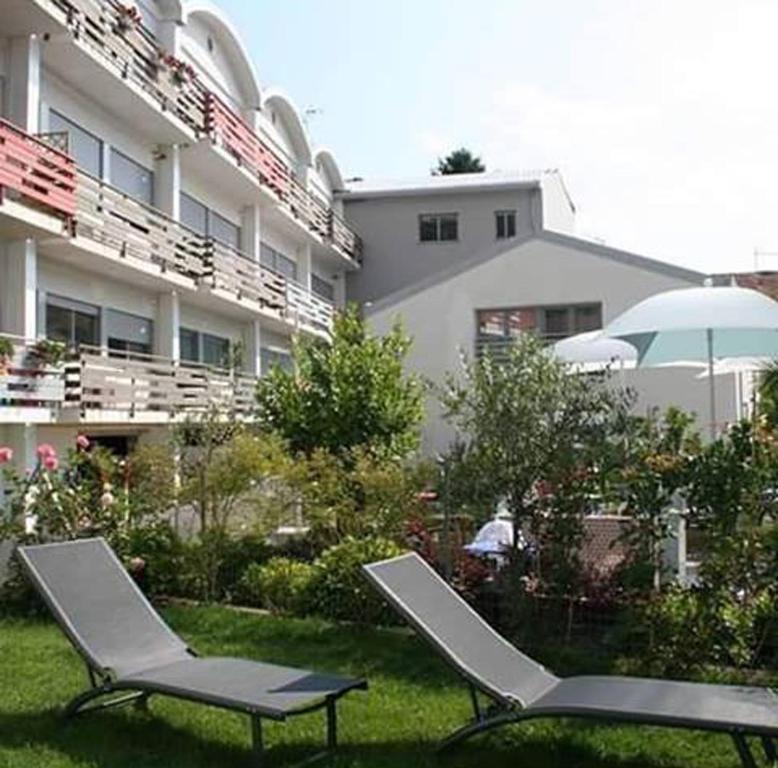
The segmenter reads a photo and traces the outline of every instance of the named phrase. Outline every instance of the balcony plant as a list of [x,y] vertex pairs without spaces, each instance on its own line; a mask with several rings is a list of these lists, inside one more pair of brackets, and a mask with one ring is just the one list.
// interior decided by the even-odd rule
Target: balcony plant
[[173,84],[179,87],[192,82],[196,76],[194,68],[188,63],[167,52],[162,51],[160,54],[160,63],[162,67],[170,72],[170,79]]
[[134,5],[119,4],[117,8],[117,13],[116,32],[126,33],[138,28],[142,22],[142,16],[138,7]]
[[4,338],[0,338],[0,375],[5,375],[8,371],[9,365],[14,353],[14,346],[10,339]]
[[66,352],[66,346],[61,342],[48,339],[39,339],[32,347],[29,351],[28,356],[32,365],[36,367],[57,367],[63,362]]

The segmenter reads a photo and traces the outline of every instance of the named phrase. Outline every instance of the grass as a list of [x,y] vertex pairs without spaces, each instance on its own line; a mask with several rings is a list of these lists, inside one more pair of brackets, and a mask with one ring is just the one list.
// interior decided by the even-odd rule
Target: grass
[[[368,677],[370,692],[353,692],[340,702],[340,749],[329,765],[346,768],[377,768],[399,766],[461,768],[468,766],[554,768],[734,768],[739,764],[728,737],[654,728],[595,725],[580,722],[536,721],[482,736],[442,757],[434,755],[435,742],[462,724],[470,715],[467,693],[455,675],[416,638],[406,633],[334,625],[312,620],[289,620],[242,614],[222,608],[168,608],[164,614],[175,629],[200,653],[238,656]],[[60,706],[85,687],[85,669],[56,626],[46,621],[4,620],[0,622],[0,768],[201,768],[219,766],[250,766],[248,718],[231,712],[161,697],[152,698],[148,713],[124,708],[98,713],[64,723]],[[321,746],[325,734],[322,712],[264,726],[270,766],[290,766]],[[586,658],[568,656],[543,659],[563,675],[588,670]]]

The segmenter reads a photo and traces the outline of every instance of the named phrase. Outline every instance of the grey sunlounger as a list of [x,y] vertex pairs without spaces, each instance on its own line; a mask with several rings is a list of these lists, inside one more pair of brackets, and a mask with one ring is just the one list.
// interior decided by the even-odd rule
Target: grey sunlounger
[[[469,683],[475,719],[447,738],[440,747],[446,747],[468,737],[508,723],[543,717],[576,717],[729,733],[732,737],[744,768],[757,768],[746,737],[759,737],[768,762],[776,763],[775,739],[778,735],[778,696],[767,688],[707,684],[611,676],[584,676],[561,679],[522,653],[489,626],[423,559],[413,553],[365,566],[367,576],[389,602]],[[489,698],[491,705],[484,710],[479,701],[479,692]]]
[[304,670],[233,658],[199,658],[163,621],[148,602],[105,541],[100,538],[17,548],[24,568],[61,627],[85,661],[91,686],[66,706],[67,716],[129,703],[144,705],[152,694],[171,696],[246,713],[250,716],[253,748],[258,764],[262,757],[262,719],[281,720],[326,707],[328,749],[337,746],[336,700],[350,690],[367,688],[365,680],[318,674]]

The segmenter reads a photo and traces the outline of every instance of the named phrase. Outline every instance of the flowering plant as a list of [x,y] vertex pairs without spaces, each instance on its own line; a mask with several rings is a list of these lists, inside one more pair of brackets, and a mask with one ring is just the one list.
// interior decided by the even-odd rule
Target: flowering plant
[[194,68],[188,63],[178,58],[172,54],[164,51],[160,53],[160,61],[166,68],[170,70],[172,79],[175,84],[180,85],[193,81],[196,75]]
[[138,7],[134,5],[130,5],[118,4],[118,26],[121,31],[126,31],[132,28],[138,27],[142,21],[142,16]]

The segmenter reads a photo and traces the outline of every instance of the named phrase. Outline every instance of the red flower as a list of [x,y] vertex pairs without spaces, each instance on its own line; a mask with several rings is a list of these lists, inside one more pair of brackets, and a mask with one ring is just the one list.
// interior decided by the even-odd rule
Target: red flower
[[79,449],[83,450],[87,450],[90,446],[90,442],[88,438],[83,434],[79,434],[76,439],[76,444]]
[[13,450],[9,447],[0,447],[0,464],[10,462],[13,458]]
[[53,457],[55,460],[57,455],[55,448],[51,444],[45,443],[41,443],[37,448],[37,454],[39,458],[43,461],[49,457]]

